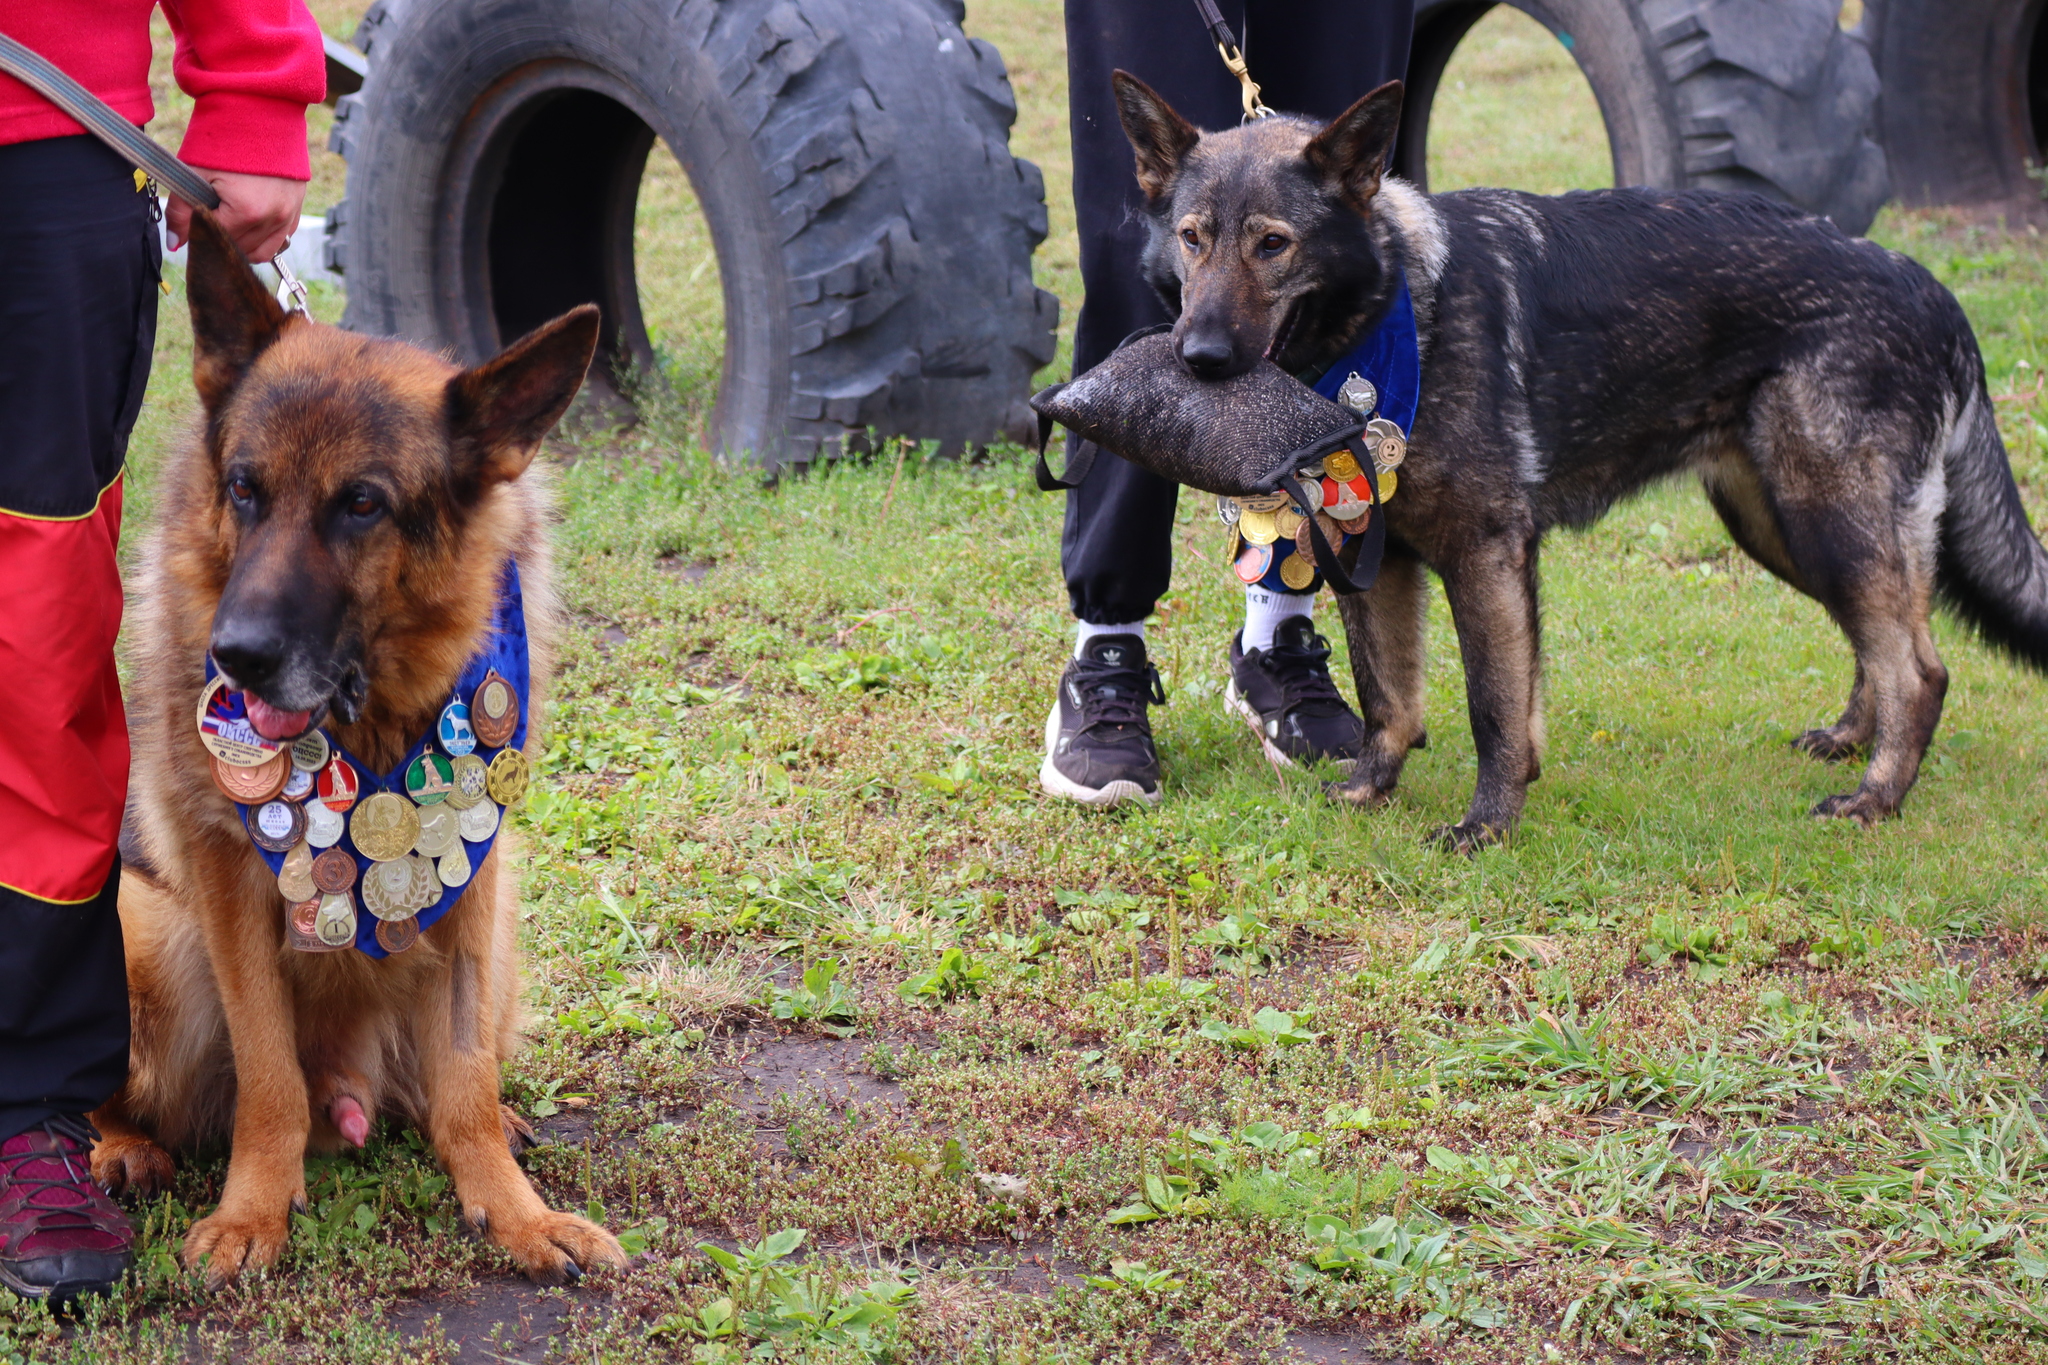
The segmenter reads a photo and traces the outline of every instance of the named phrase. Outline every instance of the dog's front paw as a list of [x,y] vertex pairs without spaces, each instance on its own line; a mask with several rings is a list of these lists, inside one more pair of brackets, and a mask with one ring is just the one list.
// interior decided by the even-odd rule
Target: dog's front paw
[[110,1194],[152,1195],[168,1188],[172,1180],[174,1167],[170,1156],[162,1147],[145,1136],[123,1136],[104,1137],[93,1148],[90,1160],[92,1179]]
[[527,1151],[539,1145],[539,1139],[530,1123],[514,1109],[501,1103],[500,1108],[501,1124],[509,1152],[516,1158],[522,1156]]
[[251,1217],[218,1212],[196,1223],[186,1238],[181,1259],[186,1269],[203,1268],[207,1288],[216,1290],[236,1278],[245,1269],[263,1269],[275,1263],[288,1241],[288,1222],[282,1210],[274,1217]]
[[559,1284],[580,1280],[588,1270],[601,1266],[623,1270],[628,1258],[615,1236],[595,1224],[577,1215],[548,1211],[511,1227],[497,1224],[473,1210],[471,1222],[484,1225],[491,1239],[511,1253],[527,1276],[539,1284]]
[[1814,729],[1805,732],[1790,742],[1793,748],[1810,756],[1828,762],[1836,762],[1853,756],[1863,747],[1857,741],[1842,735],[1833,729]]
[[1814,806],[1811,813],[1814,817],[1850,819],[1867,828],[1898,814],[1899,804],[1865,788],[1852,793],[1831,795],[1823,799]]
[[1491,824],[1468,819],[1453,825],[1439,826],[1424,840],[1451,852],[1470,855],[1482,848],[1499,843],[1505,836],[1505,831]]

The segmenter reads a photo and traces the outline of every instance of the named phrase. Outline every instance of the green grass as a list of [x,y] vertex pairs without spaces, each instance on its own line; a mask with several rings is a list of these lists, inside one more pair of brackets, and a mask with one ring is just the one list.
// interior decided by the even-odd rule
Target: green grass
[[[1848,649],[1819,609],[1740,558],[1695,490],[1668,486],[1547,547],[1548,760],[1515,840],[1469,861],[1429,850],[1422,835],[1463,811],[1475,770],[1453,635],[1440,600],[1431,614],[1430,738],[1389,809],[1360,815],[1275,778],[1217,696],[1240,592],[1218,563],[1218,534],[1190,497],[1175,534],[1179,574],[1152,637],[1173,701],[1155,714],[1169,797],[1159,811],[1093,815],[1035,792],[1038,728],[1070,636],[1057,565],[1060,502],[1035,494],[1021,462],[845,465],[771,489],[714,465],[692,444],[707,390],[685,386],[676,403],[617,440],[564,449],[559,565],[574,616],[540,790],[525,813],[532,1048],[507,1070],[507,1095],[556,1137],[529,1165],[551,1202],[600,1211],[646,1250],[632,1271],[569,1295],[519,1289],[504,1257],[455,1233],[455,1204],[415,1137],[388,1130],[361,1156],[317,1166],[312,1206],[279,1270],[210,1298],[175,1273],[167,1252],[219,1195],[219,1158],[187,1163],[173,1196],[134,1206],[147,1237],[142,1274],[65,1340],[38,1311],[0,1302],[0,1360],[447,1360],[480,1313],[513,1359],[519,1316],[567,1305],[551,1359],[737,1361],[756,1341],[794,1361],[1272,1361],[1320,1340],[1413,1361],[2036,1361],[2048,1352],[2048,1140],[2037,1114],[2048,1045],[2042,684],[1943,624],[1952,688],[1928,768],[1900,820],[1873,831],[1809,820],[1806,808],[1856,775],[1795,756],[1785,741],[1838,711],[1851,678]],[[1888,213],[1877,235],[1931,265],[1978,324],[2015,465],[2038,522],[2048,490],[2048,412],[2038,398],[2048,258],[2037,239]],[[1452,68],[1550,93],[1474,109],[1444,172],[1546,187],[1599,181],[1605,153],[1563,132],[1517,163],[1504,124],[1535,123],[1562,79],[1553,51],[1491,18]],[[1023,103],[1017,143],[1047,166],[1055,226],[1040,276],[1075,304],[1057,7],[1042,0],[971,17],[1004,45]],[[134,513],[191,407],[185,327],[171,314],[134,458]],[[669,224],[642,219],[678,267],[701,242],[668,183]],[[664,336],[711,335],[680,289],[661,302]]]

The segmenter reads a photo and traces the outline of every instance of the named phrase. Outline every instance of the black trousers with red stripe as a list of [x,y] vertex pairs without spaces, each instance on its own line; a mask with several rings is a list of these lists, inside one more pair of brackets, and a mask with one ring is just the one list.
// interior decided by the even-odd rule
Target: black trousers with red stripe
[[[1136,185],[1132,151],[1117,118],[1110,77],[1120,67],[1143,79],[1196,126],[1213,131],[1237,126],[1242,114],[1239,83],[1224,67],[1192,0],[1066,0],[1073,178],[1085,299],[1076,327],[1074,373],[1093,367],[1131,332],[1172,318],[1137,270],[1144,239],[1143,198]],[[1328,120],[1374,88],[1406,71],[1414,0],[1219,0],[1219,9],[1242,42],[1250,70],[1270,108]],[[1067,500],[1061,559],[1075,616],[1095,624],[1131,624],[1148,616],[1169,584],[1178,486],[1106,452]]]
[[95,140],[82,136],[0,146],[0,437],[0,1140],[57,1114],[88,1112],[114,1094],[128,1073],[129,1013],[116,891],[119,875],[117,845],[128,775],[128,745],[113,652],[123,606],[116,558],[125,449],[144,396],[154,342],[160,257],[151,196],[138,191],[131,168]]

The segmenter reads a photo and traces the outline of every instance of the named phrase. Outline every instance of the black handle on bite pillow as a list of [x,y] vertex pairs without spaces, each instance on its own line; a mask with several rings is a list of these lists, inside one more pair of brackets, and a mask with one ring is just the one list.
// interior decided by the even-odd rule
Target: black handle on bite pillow
[[[1099,448],[1092,442],[1069,439],[1069,458],[1064,476],[1052,474],[1046,459],[1054,418],[1041,412],[1038,417],[1039,437],[1034,473],[1038,489],[1046,493],[1077,488],[1090,472]],[[1067,386],[1063,384],[1055,384],[1042,391],[1041,396],[1053,394]]]
[[[1376,469],[1369,454],[1354,433],[1343,442],[1352,449],[1372,490],[1372,513],[1366,529],[1361,535],[1352,570],[1346,570],[1337,551],[1327,541],[1312,514],[1308,521],[1311,549],[1316,565],[1336,594],[1347,595],[1368,590],[1373,584],[1383,557],[1386,533],[1383,507],[1380,503]],[[1297,472],[1288,472],[1280,478],[1281,485],[1300,507],[1320,506],[1320,497],[1311,500]]]

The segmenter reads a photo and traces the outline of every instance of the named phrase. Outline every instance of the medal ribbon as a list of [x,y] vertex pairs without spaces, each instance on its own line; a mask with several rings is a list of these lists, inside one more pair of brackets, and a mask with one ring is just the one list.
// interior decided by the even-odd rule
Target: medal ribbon
[[[493,669],[511,684],[518,702],[518,721],[509,742],[492,748],[479,742],[473,752],[486,763],[505,749],[522,749],[529,727],[530,665],[521,586],[516,561],[507,559],[490,630],[483,645],[466,665],[454,688],[456,699],[467,701]],[[379,774],[327,735],[332,754],[347,762],[358,778],[357,805],[378,792],[390,791],[410,802],[405,783],[405,772],[420,755],[435,750],[440,711],[425,736],[414,744],[389,774]],[[348,893],[358,904],[356,948],[377,960],[389,955],[374,937],[378,920],[361,900],[365,876],[376,863],[358,851],[346,824],[337,845],[357,861],[357,880]],[[445,914],[464,893],[489,854],[506,815],[501,811],[496,829],[482,842],[461,841],[472,870],[461,886],[443,887],[440,898],[416,914],[418,928],[423,932]],[[251,846],[275,875],[280,875],[287,852],[271,852],[252,841]],[[219,674],[209,653],[205,668],[208,683]],[[235,803],[246,830],[250,805]],[[309,801],[319,801],[317,786]]]

